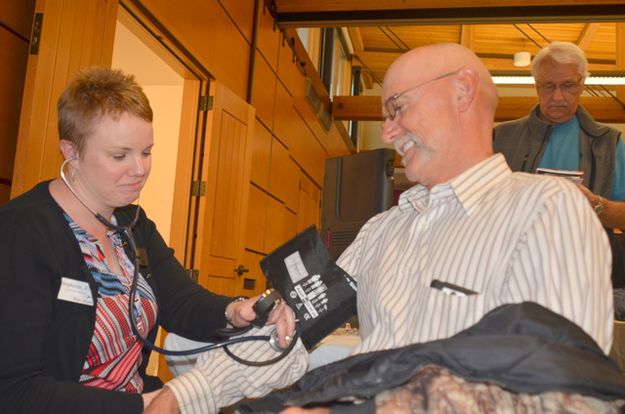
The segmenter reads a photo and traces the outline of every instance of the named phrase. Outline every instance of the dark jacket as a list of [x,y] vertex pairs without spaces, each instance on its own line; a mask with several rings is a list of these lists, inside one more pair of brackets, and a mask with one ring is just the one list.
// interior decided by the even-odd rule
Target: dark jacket
[[[0,333],[0,413],[141,413],[143,405],[140,395],[109,391],[83,386],[77,383],[93,335],[95,319],[95,306],[83,305],[57,299],[62,276],[88,282],[95,302],[97,287],[85,264],[78,242],[63,216],[61,209],[51,196],[48,189],[49,182],[43,182],[19,197],[0,207]],[[142,270],[155,294],[159,309],[157,322],[167,330],[193,339],[205,341],[214,339],[211,332],[226,325],[224,310],[231,298],[214,295],[190,281],[186,272],[173,255],[173,250],[167,247],[153,223],[141,212],[139,221],[133,230],[138,247],[147,250],[148,266]],[[117,224],[124,225],[132,221],[136,207],[130,206],[116,210]],[[141,374],[144,378],[149,353],[144,350]],[[156,335],[156,327],[149,334],[149,339],[153,341]],[[155,383],[146,378],[146,391]]]
[[[612,198],[616,148],[620,132],[608,126],[596,122],[580,105],[576,113],[580,126],[580,169],[584,171],[584,185],[594,192],[608,199]],[[493,143],[494,151],[502,153],[513,171],[534,172],[547,146],[553,125],[539,118],[539,106],[537,105],[531,110],[529,115],[519,119],[498,124],[493,130]]]
[[[580,394],[610,401],[625,398],[625,378],[612,360],[603,353],[594,340],[579,327],[567,319],[533,302],[500,306],[486,314],[477,324],[447,339],[411,345],[396,349],[360,354],[310,371],[290,388],[251,403],[245,403],[238,407],[237,414],[258,413],[276,413],[286,405],[323,405],[338,408],[336,412],[374,413],[375,406],[371,400],[379,393],[402,385],[410,380],[423,365],[434,364],[448,368],[453,373],[468,380],[492,383],[516,393],[537,394],[552,391]],[[338,401],[352,401],[353,397],[366,403],[354,411],[346,410]]]

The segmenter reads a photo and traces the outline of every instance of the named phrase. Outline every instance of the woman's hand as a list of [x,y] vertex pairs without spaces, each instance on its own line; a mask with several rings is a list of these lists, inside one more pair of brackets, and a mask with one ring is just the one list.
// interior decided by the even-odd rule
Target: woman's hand
[[[268,316],[266,324],[269,325],[275,324],[278,337],[278,342],[281,348],[287,347],[293,338],[295,331],[295,316],[292,310],[282,299],[278,299]],[[226,310],[227,320],[235,327],[244,327],[249,325],[257,316],[252,307],[260,297],[261,295],[241,301],[234,301],[227,305]]]

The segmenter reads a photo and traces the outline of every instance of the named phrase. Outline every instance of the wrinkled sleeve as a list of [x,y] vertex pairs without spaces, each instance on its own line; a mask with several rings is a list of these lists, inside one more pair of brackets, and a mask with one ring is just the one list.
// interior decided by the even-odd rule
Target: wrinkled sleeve
[[[174,379],[166,384],[175,394],[182,414],[204,414],[217,413],[220,407],[229,406],[244,398],[257,398],[263,396],[276,389],[287,387],[303,376],[308,367],[308,353],[299,339],[292,351],[284,358],[274,364],[262,367],[247,366],[234,361],[221,349],[200,355],[195,367],[185,374]],[[241,358],[256,361],[265,361],[280,355],[265,341],[251,341],[229,346],[230,351]],[[272,325],[250,331],[245,335],[269,335],[273,330]]]
[[569,183],[563,180],[560,190],[548,196],[545,204],[536,208],[538,214],[519,241],[508,267],[508,282],[501,298],[506,302],[534,301],[571,320],[587,332],[607,354],[611,348],[613,321],[613,299],[611,277],[611,253],[606,233],[582,193]]

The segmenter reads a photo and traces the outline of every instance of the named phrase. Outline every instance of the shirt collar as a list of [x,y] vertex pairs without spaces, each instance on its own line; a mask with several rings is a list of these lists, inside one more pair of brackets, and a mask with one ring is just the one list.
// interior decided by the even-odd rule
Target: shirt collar
[[431,190],[419,184],[403,192],[398,200],[398,208],[403,212],[414,210],[420,213],[426,209],[431,199],[454,196],[469,216],[472,212],[481,198],[502,180],[512,173],[502,154],[497,153],[479,163],[447,182],[436,185]]

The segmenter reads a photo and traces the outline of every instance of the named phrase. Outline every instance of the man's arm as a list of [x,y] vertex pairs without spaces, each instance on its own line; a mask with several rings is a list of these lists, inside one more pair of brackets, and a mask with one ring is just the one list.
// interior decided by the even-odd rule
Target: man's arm
[[[261,367],[257,367],[240,364],[226,355],[222,349],[201,354],[194,368],[168,382],[164,388],[170,392],[161,392],[148,407],[147,413],[177,413],[176,406],[182,414],[213,414],[218,412],[220,407],[229,406],[244,398],[256,398],[266,395],[272,390],[286,387],[300,378],[308,367],[308,354],[300,339],[286,357],[273,364]],[[253,341],[231,345],[229,348],[234,354],[244,359],[256,361],[265,361],[277,357],[280,353],[272,349],[267,341]],[[269,335],[274,326],[266,326],[257,330],[252,330],[244,335]],[[170,394],[175,396],[175,405]]]
[[571,320],[587,332],[607,354],[612,343],[613,313],[612,283],[610,276],[611,255],[610,248],[605,232],[581,193],[568,185],[555,192],[550,191],[543,205],[536,206],[539,213],[524,232],[512,257],[507,270],[507,286],[503,294],[504,302],[534,301]]
[[593,208],[602,204],[603,206],[598,214],[598,218],[600,219],[602,225],[607,228],[612,228],[625,229],[625,201],[616,201],[608,200],[595,194],[586,187],[582,185],[578,186],[590,203]]

